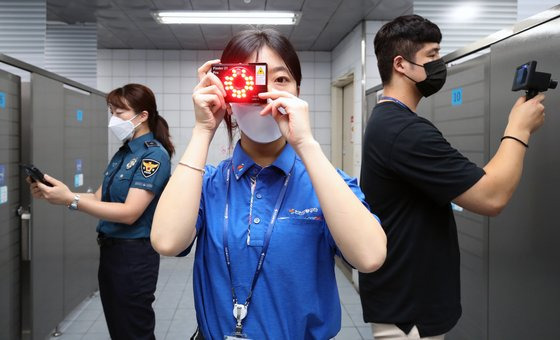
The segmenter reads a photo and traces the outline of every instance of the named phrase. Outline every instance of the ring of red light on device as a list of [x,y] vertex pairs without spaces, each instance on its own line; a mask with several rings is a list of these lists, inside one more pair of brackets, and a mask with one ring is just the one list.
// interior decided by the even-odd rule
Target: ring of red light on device
[[230,91],[231,98],[246,98],[248,93],[254,90],[254,78],[252,74],[245,68],[238,67],[230,69],[228,73],[224,78],[223,83],[226,91]]

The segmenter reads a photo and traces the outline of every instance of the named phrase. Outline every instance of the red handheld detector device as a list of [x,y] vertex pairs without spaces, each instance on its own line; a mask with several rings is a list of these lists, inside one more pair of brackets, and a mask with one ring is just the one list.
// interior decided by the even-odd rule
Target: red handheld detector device
[[254,103],[263,104],[267,102],[266,99],[259,98],[258,93],[267,92],[267,63],[249,63],[247,64],[216,64],[212,65],[212,72],[221,80],[226,92],[225,101],[237,103]]

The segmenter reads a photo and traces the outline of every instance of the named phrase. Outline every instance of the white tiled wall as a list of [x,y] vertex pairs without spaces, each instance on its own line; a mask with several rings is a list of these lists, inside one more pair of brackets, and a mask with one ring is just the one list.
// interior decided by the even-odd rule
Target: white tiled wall
[[381,84],[381,80],[378,69],[377,65],[377,61],[374,50],[374,39],[376,34],[379,30],[386,22],[382,21],[366,21],[366,37],[365,41],[366,55],[366,90],[374,86]]
[[[353,175],[358,178],[361,166],[362,130],[363,104],[365,90],[381,82],[377,67],[377,63],[373,47],[373,40],[376,33],[383,24],[383,22],[375,21],[367,21],[359,24],[332,50],[332,80],[334,81],[348,74],[354,74],[354,118],[352,123],[353,134],[352,139],[354,154],[354,160]],[[362,63],[362,40],[364,40],[365,46],[365,64]],[[364,70],[367,78],[363,79]],[[365,37],[364,34],[364,29],[363,25],[365,25]]]
[[[194,115],[192,99],[192,92],[198,81],[196,74],[198,67],[208,60],[218,58],[222,51],[192,50],[185,51],[171,50],[98,50],[97,73],[97,88],[107,92],[113,89],[132,82],[145,84],[155,92],[159,112],[168,121],[172,137],[176,147],[176,155],[173,160],[173,165],[177,162],[187,146],[194,123]],[[320,143],[326,155],[330,158],[330,104],[331,52],[298,52],[302,68],[302,82],[300,90],[300,97],[309,103],[311,123],[315,137]],[[229,155],[228,143],[226,130],[223,126],[215,137],[210,149],[208,163],[216,164]],[[110,135],[109,156],[115,152],[121,144]]]
[[362,105],[362,95],[364,91],[362,84],[363,73],[363,68],[361,54],[362,32],[362,23],[360,23],[332,50],[332,64],[333,80],[336,80],[348,74],[353,74],[354,78],[354,112],[353,119],[350,123],[352,127],[353,134],[351,140],[353,146],[354,154],[353,158],[354,162],[353,170],[350,174],[358,178],[361,164],[361,142],[362,138],[361,129]]

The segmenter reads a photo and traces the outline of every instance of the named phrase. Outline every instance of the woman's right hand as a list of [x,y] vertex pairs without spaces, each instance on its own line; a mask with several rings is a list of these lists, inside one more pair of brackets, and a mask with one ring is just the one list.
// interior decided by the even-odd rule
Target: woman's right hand
[[222,83],[219,78],[210,71],[212,65],[221,62],[217,59],[208,61],[198,69],[199,82],[195,88],[192,96],[194,105],[196,123],[195,128],[203,129],[213,134],[221,122],[226,112],[226,106],[225,99],[226,93]]

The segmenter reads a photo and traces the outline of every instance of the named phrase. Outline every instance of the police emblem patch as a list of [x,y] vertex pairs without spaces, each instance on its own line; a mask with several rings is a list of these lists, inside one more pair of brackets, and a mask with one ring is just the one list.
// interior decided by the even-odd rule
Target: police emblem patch
[[160,162],[152,159],[143,159],[142,162],[141,171],[142,169],[142,175],[146,178],[153,176],[158,170],[160,166]]

